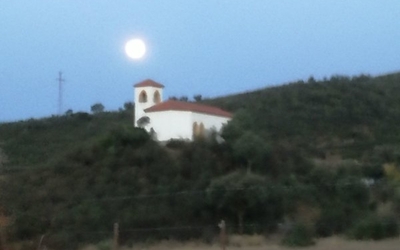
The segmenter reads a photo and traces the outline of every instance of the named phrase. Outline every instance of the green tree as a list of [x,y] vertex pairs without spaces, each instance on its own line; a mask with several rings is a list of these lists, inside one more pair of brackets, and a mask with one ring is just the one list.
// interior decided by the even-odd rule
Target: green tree
[[202,99],[202,95],[198,94],[199,95],[194,95],[193,98],[196,102],[200,102]]
[[258,165],[258,167],[262,167],[263,161],[269,154],[270,148],[268,144],[262,139],[258,136],[252,132],[245,132],[233,145],[233,152],[235,157],[237,157],[241,164],[245,165],[249,171],[252,169],[253,165]]
[[134,106],[133,102],[125,102],[124,105],[124,109],[127,111],[133,111],[134,107]]
[[70,116],[73,115],[73,110],[72,109],[68,109],[65,113],[66,116]]
[[104,105],[100,103],[96,103],[92,105],[91,108],[91,112],[94,114],[98,114],[104,112],[105,107],[104,106]]
[[179,101],[188,102],[189,100],[190,99],[186,96],[183,96],[179,98]]
[[246,214],[250,215],[252,213],[258,213],[260,209],[266,206],[269,194],[266,184],[266,179],[262,176],[243,171],[237,171],[230,174],[223,176],[212,181],[207,190],[207,196],[210,202],[219,210],[227,211],[228,213],[232,213],[236,215],[238,223],[239,233],[243,234],[244,224],[244,218]]
[[140,118],[139,118],[137,122],[138,127],[143,128],[149,124],[150,122],[150,118],[148,116],[144,116]]
[[228,124],[223,127],[222,133],[222,137],[228,142],[232,143],[248,130],[252,130],[252,123],[254,123],[254,118],[252,118],[250,114],[246,110],[242,109],[235,113],[232,119]]

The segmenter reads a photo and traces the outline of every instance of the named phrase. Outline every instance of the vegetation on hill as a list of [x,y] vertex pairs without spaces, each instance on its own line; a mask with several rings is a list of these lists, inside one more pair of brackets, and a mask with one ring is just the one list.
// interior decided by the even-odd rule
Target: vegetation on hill
[[307,82],[301,81],[281,86],[263,89],[251,92],[208,100],[207,103],[213,104],[235,112],[243,109],[243,117],[249,121],[247,125],[249,129],[256,132],[268,140],[306,148],[310,150],[317,150],[337,152],[345,157],[360,157],[363,151],[377,145],[399,143],[400,129],[397,125],[400,121],[400,74],[391,74],[378,77],[363,75],[353,77],[341,76],[333,76],[329,79],[318,81],[311,77]]
[[340,234],[359,239],[379,239],[398,235],[398,217],[400,213],[400,153],[398,121],[400,117],[400,74],[378,77],[360,76],[351,78],[335,76],[328,80],[318,81],[310,78],[307,83],[300,82],[212,100],[198,100],[223,107],[236,113],[233,119],[224,129],[221,136],[226,140],[222,143],[214,137],[197,139],[193,142],[171,141],[163,146],[152,140],[144,130],[132,128],[131,106],[118,112],[69,113],[65,116],[0,124],[0,146],[3,152],[0,163],[2,173],[0,199],[2,211],[11,220],[7,227],[9,240],[37,240],[44,234],[46,245],[62,249],[66,242],[72,249],[81,243],[98,242],[111,237],[112,223],[119,222],[122,242],[126,244],[133,240],[174,238],[178,239],[201,238],[208,241],[217,235],[217,223],[223,218],[227,223],[229,233],[264,233],[284,232],[285,236],[282,242],[288,245],[304,245],[314,243],[313,238]]
[[63,116],[54,116],[49,118],[39,119],[33,119],[17,122],[0,124],[0,146],[8,157],[8,165],[10,168],[41,167],[50,161],[63,155],[67,152],[79,145],[89,143],[100,135],[105,133],[114,127],[122,125],[132,125],[131,113],[127,111],[119,112],[105,112],[94,115],[82,112],[75,113]]

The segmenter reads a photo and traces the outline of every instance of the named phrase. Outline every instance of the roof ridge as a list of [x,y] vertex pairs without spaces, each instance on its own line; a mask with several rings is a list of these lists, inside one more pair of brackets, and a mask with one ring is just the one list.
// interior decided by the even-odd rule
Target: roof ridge
[[161,84],[151,79],[146,79],[138,83],[134,84],[134,87],[153,87],[164,88],[164,85]]
[[201,113],[225,117],[232,117],[231,113],[222,109],[218,107],[190,102],[179,101],[175,100],[167,100],[167,101],[157,104],[149,108],[145,109],[145,112],[156,112],[172,110],[181,111],[188,111],[196,113]]

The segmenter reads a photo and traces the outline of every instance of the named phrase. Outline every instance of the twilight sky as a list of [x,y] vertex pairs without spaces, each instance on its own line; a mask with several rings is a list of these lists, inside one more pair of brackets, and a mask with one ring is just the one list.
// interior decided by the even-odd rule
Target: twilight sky
[[[78,0],[5,0],[0,2],[0,122],[49,116],[58,112],[58,71],[62,71],[66,80],[64,87],[63,110],[89,111],[92,104],[100,102],[109,110],[116,110],[133,97],[133,84],[148,78],[166,85],[164,97],[201,94],[206,97],[226,95],[307,78],[312,75],[318,79],[335,74],[356,75],[363,73],[376,75],[400,70],[400,0],[394,0],[219,0],[172,0],[164,1],[130,0],[113,1],[107,0],[86,1]],[[148,52],[144,59],[135,61],[125,56],[124,45],[129,39],[139,37],[146,41]]]

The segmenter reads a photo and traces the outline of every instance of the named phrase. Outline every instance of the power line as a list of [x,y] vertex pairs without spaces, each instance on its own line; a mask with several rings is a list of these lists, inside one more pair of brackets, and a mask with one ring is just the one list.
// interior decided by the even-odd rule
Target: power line
[[62,78],[62,73],[63,72],[59,71],[59,75],[57,79],[56,79],[58,82],[59,91],[58,96],[58,114],[61,115],[62,115],[62,111],[63,107],[62,108],[63,102],[63,82],[65,82],[65,79]]

